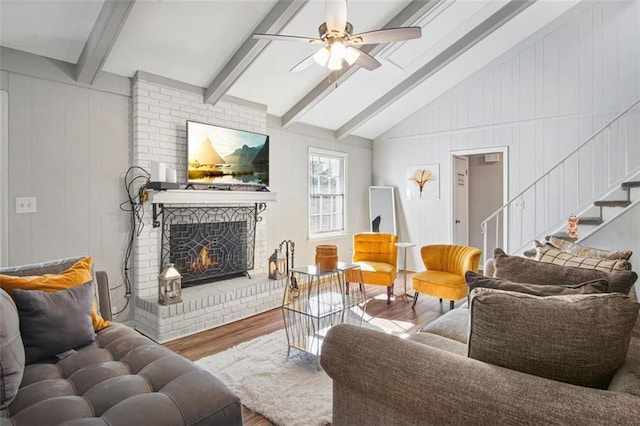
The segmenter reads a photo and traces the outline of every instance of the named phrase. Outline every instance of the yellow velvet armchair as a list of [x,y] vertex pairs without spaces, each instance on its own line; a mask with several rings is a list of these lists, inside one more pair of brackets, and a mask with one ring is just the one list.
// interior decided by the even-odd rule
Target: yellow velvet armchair
[[477,272],[482,251],[473,247],[454,245],[429,245],[421,248],[421,255],[426,271],[416,273],[411,276],[412,286],[415,293],[412,307],[415,307],[420,292],[439,298],[441,303],[443,299],[450,300],[450,309],[454,308],[454,301],[466,297],[468,292],[464,276],[465,272],[470,271]]
[[[387,233],[366,232],[354,234],[353,241],[353,251],[352,262],[360,266],[362,273],[362,282],[366,284],[382,285],[387,287],[387,304],[390,304],[391,296],[393,293],[393,287],[397,273],[397,248],[395,245],[399,239],[396,235]],[[360,282],[359,277],[355,276],[353,271],[347,273],[347,281],[352,282]]]

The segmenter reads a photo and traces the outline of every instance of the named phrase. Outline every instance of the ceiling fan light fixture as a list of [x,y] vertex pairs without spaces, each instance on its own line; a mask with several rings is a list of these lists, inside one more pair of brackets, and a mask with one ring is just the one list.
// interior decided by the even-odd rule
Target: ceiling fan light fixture
[[338,40],[331,42],[329,49],[330,53],[328,62],[327,67],[332,70],[340,70],[342,67],[342,61],[345,57],[346,49],[342,42]]
[[325,21],[318,28],[319,38],[292,35],[254,33],[253,37],[260,40],[275,41],[292,41],[324,46],[315,53],[307,57],[291,69],[292,73],[305,69],[314,62],[333,71],[340,70],[346,65],[351,66],[356,65],[370,71],[377,69],[382,65],[379,61],[369,54],[367,48],[361,51],[359,47],[363,45],[371,45],[398,42],[422,37],[422,28],[418,26],[391,28],[386,28],[355,34],[351,23],[347,21],[347,0],[325,0]]
[[342,67],[342,58],[338,57],[337,56],[332,54],[329,59],[328,62],[327,67],[331,70],[340,70]]
[[334,57],[338,58],[341,60],[345,58],[346,52],[347,49],[341,41],[334,41],[331,45],[330,49],[331,53],[331,56]]
[[326,66],[331,54],[331,53],[328,48],[324,47],[320,49],[312,56],[317,64],[321,66]]
[[357,49],[350,46],[346,48],[345,56],[344,57],[346,61],[349,65],[353,65],[356,61],[360,55],[360,51]]

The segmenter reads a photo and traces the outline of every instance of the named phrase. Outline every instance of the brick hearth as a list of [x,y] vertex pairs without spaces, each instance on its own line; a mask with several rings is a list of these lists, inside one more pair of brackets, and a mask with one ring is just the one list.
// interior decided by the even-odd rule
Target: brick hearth
[[175,305],[164,306],[157,304],[157,297],[136,298],[137,327],[142,332],[157,341],[162,342],[216,327],[272,309],[281,305],[286,280],[269,280],[266,274],[261,274],[250,279],[246,278],[235,278],[209,284],[183,289],[182,296],[183,302]]

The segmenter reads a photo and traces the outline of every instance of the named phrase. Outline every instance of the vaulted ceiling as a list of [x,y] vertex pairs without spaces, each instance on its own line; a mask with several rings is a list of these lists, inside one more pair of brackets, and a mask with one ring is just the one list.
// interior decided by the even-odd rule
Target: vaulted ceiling
[[334,72],[316,65],[301,72],[291,73],[290,69],[318,48],[312,45],[255,40],[251,35],[255,32],[276,33],[318,37],[318,26],[324,22],[324,0],[293,1],[263,0],[0,0],[0,46],[75,64],[76,79],[89,84],[100,71],[131,77],[139,70],[205,88],[205,101],[212,103],[227,95],[266,105],[269,113],[282,118],[284,127],[300,122],[333,130],[338,138],[352,134],[373,139],[428,103],[574,6],[581,0],[511,0],[348,0],[348,18],[357,33],[388,27],[416,25],[422,26],[423,38],[396,43],[363,47],[383,64],[372,72],[354,66]]

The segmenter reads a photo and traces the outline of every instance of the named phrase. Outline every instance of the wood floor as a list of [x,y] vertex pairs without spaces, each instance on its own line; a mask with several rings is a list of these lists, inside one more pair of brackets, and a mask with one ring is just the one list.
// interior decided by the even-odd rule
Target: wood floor
[[[166,343],[167,347],[191,360],[196,360],[225,350],[241,343],[284,328],[282,312],[279,308],[243,320]],[[425,295],[421,295],[416,305],[415,309],[411,309],[411,302],[406,302],[399,296],[393,297],[390,306],[386,302],[386,288],[380,286],[366,285],[367,302],[365,320],[397,335],[410,334],[445,313],[449,310],[449,302],[444,300],[441,305],[437,299]],[[266,418],[244,407],[244,420],[246,425],[253,426],[261,426],[272,425]],[[402,275],[399,276],[394,287],[394,293],[399,294],[403,293]],[[463,302],[459,301],[456,306]]]

